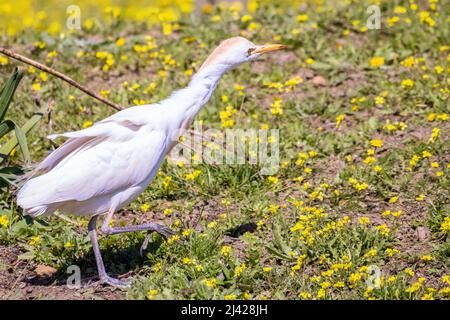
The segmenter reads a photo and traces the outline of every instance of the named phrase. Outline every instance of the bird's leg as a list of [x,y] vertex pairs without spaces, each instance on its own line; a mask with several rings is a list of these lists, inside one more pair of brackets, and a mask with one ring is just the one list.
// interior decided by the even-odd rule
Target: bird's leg
[[141,247],[140,252],[142,257],[142,252],[146,249],[151,235],[151,233],[155,232],[161,235],[165,238],[169,238],[175,234],[171,229],[163,225],[156,223],[147,223],[139,225],[135,225],[123,227],[119,227],[111,228],[110,223],[114,211],[110,210],[103,223],[101,228],[102,232],[108,235],[111,235],[123,233],[143,231],[147,231],[148,232]]
[[118,287],[129,287],[131,282],[117,279],[111,277],[107,275],[101,254],[98,242],[96,228],[96,224],[97,216],[93,216],[89,222],[88,227],[88,231],[89,237],[91,241],[95,257],[99,275],[100,281],[107,284]]

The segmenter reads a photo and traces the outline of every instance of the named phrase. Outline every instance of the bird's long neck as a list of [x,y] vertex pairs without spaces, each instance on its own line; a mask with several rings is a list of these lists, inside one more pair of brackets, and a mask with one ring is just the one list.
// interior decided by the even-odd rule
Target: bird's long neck
[[182,113],[183,120],[182,127],[187,128],[192,122],[195,116],[200,110],[210,99],[221,77],[228,69],[221,65],[212,65],[205,68],[203,68],[193,76],[187,87],[176,92],[168,99],[173,103],[173,107]]

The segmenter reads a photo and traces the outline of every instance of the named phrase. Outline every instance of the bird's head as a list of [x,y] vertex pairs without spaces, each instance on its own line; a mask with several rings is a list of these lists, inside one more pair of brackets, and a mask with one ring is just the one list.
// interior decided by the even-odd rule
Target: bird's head
[[203,64],[200,69],[200,71],[213,66],[223,68],[226,70],[233,68],[245,62],[248,62],[253,60],[265,53],[273,52],[285,48],[285,45],[277,44],[255,45],[250,41],[242,37],[235,37],[222,41],[219,46],[215,49]]

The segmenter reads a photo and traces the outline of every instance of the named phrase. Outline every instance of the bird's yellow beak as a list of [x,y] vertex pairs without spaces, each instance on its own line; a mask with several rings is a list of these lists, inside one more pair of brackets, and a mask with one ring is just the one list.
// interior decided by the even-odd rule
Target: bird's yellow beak
[[255,53],[257,53],[261,54],[269,52],[276,51],[286,48],[286,46],[281,44],[265,44],[267,45],[258,46],[254,52]]

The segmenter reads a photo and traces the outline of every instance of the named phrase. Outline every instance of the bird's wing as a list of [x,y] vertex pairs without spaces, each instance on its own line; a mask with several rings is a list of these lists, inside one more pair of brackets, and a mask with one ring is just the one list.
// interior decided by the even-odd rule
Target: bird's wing
[[94,197],[105,195],[113,195],[126,189],[143,183],[155,174],[165,154],[166,146],[166,136],[163,132],[152,130],[148,132],[139,132],[133,138],[120,140],[100,139],[87,144],[79,151],[67,159],[63,159],[49,174],[56,185],[53,191],[53,201],[62,201],[73,200],[82,201]]
[[48,138],[53,140],[59,137],[64,137],[69,138],[65,143],[55,150],[49,155],[30,173],[25,177],[28,179],[38,174],[45,173],[53,168],[64,159],[80,151],[85,147],[91,146],[103,139],[115,140],[119,141],[126,140],[132,137],[133,132],[138,131],[141,127],[146,126],[155,127],[152,123],[153,117],[151,117],[151,113],[156,110],[152,108],[133,107],[120,111],[88,128],[81,130],[49,135]]
[[56,135],[51,137],[64,136],[70,139],[53,153],[46,158],[39,167],[49,172],[32,179],[27,182],[19,192],[18,197],[27,200],[23,203],[39,205],[72,200],[81,201],[104,195],[113,195],[119,192],[143,183],[155,174],[165,154],[167,141],[165,132],[154,128],[148,122],[144,125],[122,119],[118,121],[105,121],[83,130]]

